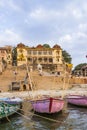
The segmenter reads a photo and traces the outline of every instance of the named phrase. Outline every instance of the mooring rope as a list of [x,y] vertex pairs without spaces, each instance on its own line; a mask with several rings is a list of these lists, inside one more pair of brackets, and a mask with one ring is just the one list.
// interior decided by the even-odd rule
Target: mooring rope
[[[33,113],[33,115],[34,115],[41,118],[48,120],[53,122],[62,123],[62,121],[59,121],[54,119],[48,118],[44,116],[43,116]],[[31,115],[31,112],[27,112],[30,113]]]
[[[6,112],[5,111],[6,118],[10,123],[10,119],[8,117]],[[4,106],[5,108],[5,103]]]
[[[26,112],[27,114],[31,114],[44,119],[55,122],[59,123],[63,123],[66,124],[64,122],[53,119],[42,116],[31,112]],[[15,110],[12,110],[19,115],[24,117],[26,119],[30,120],[30,118],[29,117],[24,115],[25,114],[22,114]],[[3,101],[3,103],[8,105],[11,106],[10,104]],[[23,111],[24,113],[25,111],[23,109],[19,108],[19,110]],[[9,119],[8,118],[8,120],[9,120]]]
[[[26,116],[22,114],[15,110],[13,110],[13,111],[21,116],[22,116],[27,119],[31,119]],[[10,104],[3,101],[1,101],[5,104],[3,105],[13,106],[11,105]],[[20,108],[17,110],[22,110]],[[5,112],[6,116],[7,118],[7,114]]]

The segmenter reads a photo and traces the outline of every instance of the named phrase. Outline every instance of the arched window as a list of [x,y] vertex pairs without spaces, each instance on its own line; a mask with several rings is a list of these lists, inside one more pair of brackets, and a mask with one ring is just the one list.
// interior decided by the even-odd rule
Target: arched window
[[47,62],[47,58],[44,58],[44,62]]
[[49,58],[49,62],[53,62],[53,59],[51,58]]
[[42,60],[42,58],[37,59],[41,62]]
[[28,58],[28,61],[31,62],[32,62],[32,58]]

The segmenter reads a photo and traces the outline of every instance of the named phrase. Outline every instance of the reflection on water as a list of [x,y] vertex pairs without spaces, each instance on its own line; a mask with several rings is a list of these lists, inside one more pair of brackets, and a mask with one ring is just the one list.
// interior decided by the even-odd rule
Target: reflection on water
[[[66,123],[64,122],[66,119],[68,115],[68,113],[64,113],[60,112],[61,113],[51,114],[53,115],[43,114],[38,114],[43,117],[42,118],[35,115],[32,117],[32,121],[34,121],[37,127],[37,130],[39,125],[39,129],[44,130],[54,130],[58,128],[60,128],[58,127],[62,125]],[[44,117],[46,118],[43,118]]]
[[[87,109],[85,108],[80,108],[72,106],[68,106],[66,112],[62,112],[50,115],[44,114],[38,114],[33,112],[32,109],[31,105],[27,102],[23,103],[23,109],[22,114],[24,114],[24,116],[19,116],[21,115],[16,114],[10,117],[9,116],[10,122],[7,120],[6,119],[1,121],[0,126],[0,130],[86,130],[87,128]],[[50,120],[51,118],[52,120],[52,121]],[[32,113],[34,114],[31,114]]]

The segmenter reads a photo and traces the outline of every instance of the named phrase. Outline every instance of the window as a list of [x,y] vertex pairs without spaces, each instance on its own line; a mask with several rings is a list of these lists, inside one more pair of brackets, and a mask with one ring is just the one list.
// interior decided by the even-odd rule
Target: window
[[49,62],[53,62],[53,59],[51,58],[49,58]]
[[28,61],[31,62],[32,60],[32,58],[28,58]]
[[22,53],[23,53],[23,49],[20,49],[19,52]]
[[8,59],[10,59],[10,55],[8,55]]
[[41,55],[42,53],[42,51],[38,51],[38,54]]
[[52,51],[48,51],[48,54],[51,55],[52,55]]
[[43,54],[46,55],[47,55],[47,51],[43,51]]
[[47,58],[44,58],[44,62],[47,62]]
[[59,55],[60,52],[58,51],[55,52]]
[[5,51],[3,50],[1,50],[1,53],[5,53]]
[[37,51],[33,51],[33,55],[37,55]]
[[59,62],[59,59],[56,60]]
[[28,54],[31,55],[32,53],[32,51],[28,51]]
[[41,62],[42,60],[42,58],[37,59]]

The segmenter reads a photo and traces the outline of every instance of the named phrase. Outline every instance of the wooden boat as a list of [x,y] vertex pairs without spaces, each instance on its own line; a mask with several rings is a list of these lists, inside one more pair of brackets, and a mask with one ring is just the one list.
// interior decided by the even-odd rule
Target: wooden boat
[[[59,112],[63,109],[64,105],[64,100],[61,98],[45,97],[47,98],[45,98],[38,100],[32,100],[30,101],[32,105],[32,107],[35,112],[42,113],[46,113],[50,114]],[[33,89],[33,85],[28,69],[27,63],[26,61],[27,75],[28,73],[29,84],[31,88],[32,91]],[[65,82],[64,83],[65,85]]]
[[22,101],[22,99],[18,98],[0,98],[0,119],[7,117],[15,113],[20,109]]
[[39,100],[31,101],[32,106],[34,111],[40,113],[46,113],[50,114],[58,112],[62,110],[64,106],[64,100],[60,98],[50,98],[52,97],[44,99]]
[[87,107],[87,96],[75,95],[70,95],[66,97],[67,102],[74,105]]

